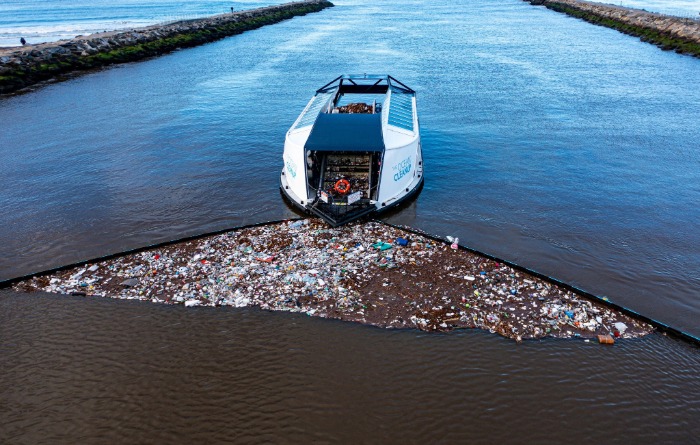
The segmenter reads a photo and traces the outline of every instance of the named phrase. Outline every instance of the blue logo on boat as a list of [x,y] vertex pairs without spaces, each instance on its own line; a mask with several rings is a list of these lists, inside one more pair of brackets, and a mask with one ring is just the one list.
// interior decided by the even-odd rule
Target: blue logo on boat
[[408,157],[391,168],[396,172],[393,176],[394,181],[398,181],[410,172],[412,166],[411,161],[411,157]]
[[296,177],[296,166],[293,161],[289,160],[286,160],[285,164],[286,166],[286,168],[289,174],[294,178]]

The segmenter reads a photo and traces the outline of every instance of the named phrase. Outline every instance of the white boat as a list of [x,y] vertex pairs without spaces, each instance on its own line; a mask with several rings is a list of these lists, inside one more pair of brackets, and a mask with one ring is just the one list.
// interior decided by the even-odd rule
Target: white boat
[[421,188],[423,181],[423,168],[419,124],[416,108],[415,91],[388,75],[363,75],[341,75],[318,90],[286,134],[280,185],[283,194],[295,205],[304,211],[322,218],[334,227],[354,220],[374,212],[381,212],[393,207],[414,196]]

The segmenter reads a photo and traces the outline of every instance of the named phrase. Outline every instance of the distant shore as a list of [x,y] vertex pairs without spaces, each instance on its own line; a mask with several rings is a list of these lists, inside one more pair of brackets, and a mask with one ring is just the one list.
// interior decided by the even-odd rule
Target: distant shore
[[548,8],[586,21],[595,24],[615,29],[626,34],[638,37],[643,41],[654,44],[664,50],[671,50],[684,54],[700,57],[700,21],[649,12],[642,10],[606,4],[576,0],[523,0],[535,5],[542,5]]
[[69,40],[16,47],[0,48],[0,94],[12,93],[49,79],[60,78],[64,75],[118,63],[131,62],[163,54],[179,48],[192,47],[298,16],[320,11],[334,5],[326,0],[306,0],[279,5],[191,20],[187,20],[161,25],[92,34],[88,36],[79,36]]

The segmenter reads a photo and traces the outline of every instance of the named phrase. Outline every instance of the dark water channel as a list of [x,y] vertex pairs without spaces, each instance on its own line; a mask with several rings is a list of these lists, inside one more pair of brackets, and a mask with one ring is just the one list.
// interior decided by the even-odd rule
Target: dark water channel
[[[635,39],[514,0],[461,3],[338,1],[336,8],[146,62],[113,68],[0,101],[0,279],[174,238],[294,215],[281,200],[277,188],[284,134],[316,88],[344,72],[388,72],[418,91],[427,184],[416,202],[385,219],[436,234],[459,236],[462,243],[561,279],[700,336],[700,75],[700,60],[669,53]],[[410,331],[395,332],[255,310],[189,310],[126,302],[11,295],[0,293],[0,443],[78,443],[222,441],[321,442],[551,442],[688,443],[697,440],[700,391],[699,350],[658,335],[605,348],[577,341],[546,341],[520,345],[480,332],[426,335]]]
[[227,308],[197,310],[116,300],[0,293],[0,395],[0,443],[22,444],[89,443],[457,443],[599,443],[672,444],[691,443],[699,437],[700,353],[685,344],[658,335],[605,347],[589,342],[552,340],[520,344],[483,332],[469,331],[441,335],[387,330],[293,314]]

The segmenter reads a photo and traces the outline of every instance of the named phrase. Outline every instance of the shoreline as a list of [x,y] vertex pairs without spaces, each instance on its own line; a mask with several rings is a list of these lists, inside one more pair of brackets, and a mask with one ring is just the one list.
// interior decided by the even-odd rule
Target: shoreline
[[92,34],[88,36],[78,36],[72,39],[17,47],[0,47],[0,95],[15,93],[30,86],[52,79],[61,80],[74,74],[115,64],[132,62],[168,53],[176,49],[193,47],[298,16],[320,11],[334,5],[326,0],[305,0],[279,5],[218,15],[200,19],[185,20],[166,24]]
[[187,306],[257,306],[265,310],[303,312],[309,315],[355,322],[386,328],[404,328],[443,332],[463,328],[483,329],[516,340],[546,338],[594,338],[599,335],[626,338],[640,337],[656,330],[651,325],[563,287],[476,253],[412,232],[378,222],[356,223],[333,229],[316,220],[298,220],[251,227],[150,249],[33,277],[17,283],[12,287],[15,291],[44,291],[52,293],[139,300]]
[[632,36],[639,37],[642,41],[656,45],[663,50],[676,52],[700,58],[700,21],[656,13],[648,12],[644,10],[630,8],[608,4],[591,2],[580,0],[523,0],[533,5],[540,6],[598,25],[610,28]]

